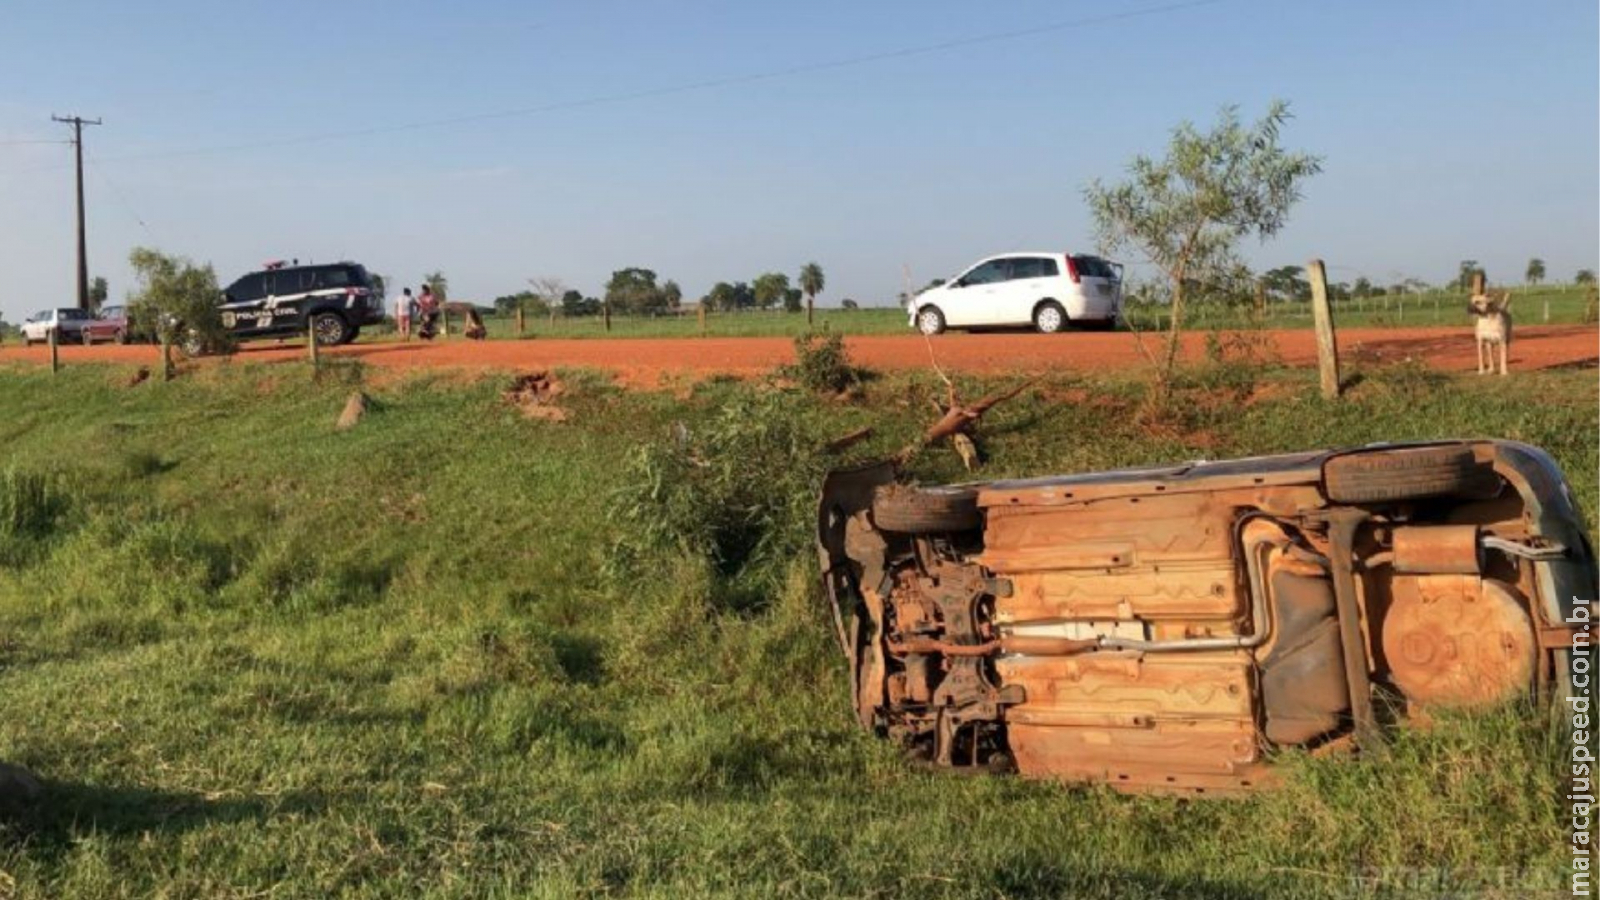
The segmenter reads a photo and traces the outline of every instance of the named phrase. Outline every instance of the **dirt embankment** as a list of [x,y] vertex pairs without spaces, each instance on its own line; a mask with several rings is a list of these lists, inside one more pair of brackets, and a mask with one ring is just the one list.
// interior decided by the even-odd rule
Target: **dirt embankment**
[[[611,370],[636,383],[654,383],[666,375],[757,374],[793,360],[792,342],[786,338],[539,339],[472,342],[457,339],[431,343],[365,343],[324,351],[331,356],[357,358],[376,366],[484,367],[530,371],[573,365]],[[1135,335],[1124,333],[1071,333],[1060,335],[951,333],[930,339],[940,365],[948,370],[972,372],[1077,370],[1095,373],[1146,365]],[[1338,337],[1345,359],[1368,363],[1414,359],[1441,370],[1474,370],[1476,360],[1471,328],[1425,328],[1346,329]],[[1510,359],[1512,370],[1595,366],[1600,360],[1600,334],[1594,326],[1566,325],[1518,328]],[[854,362],[869,369],[894,370],[928,366],[930,342],[912,334],[848,337],[847,344]],[[65,364],[87,361],[150,363],[157,358],[154,346],[62,346],[61,357]],[[1315,344],[1310,330],[1260,332],[1287,365],[1315,365]],[[268,362],[304,359],[304,348],[298,343],[257,342],[240,350],[238,360]],[[0,349],[0,360],[48,361],[47,348],[12,345]],[[1205,334],[1185,334],[1183,353],[1193,359],[1203,352]],[[1153,353],[1161,337],[1149,334],[1143,340]]]

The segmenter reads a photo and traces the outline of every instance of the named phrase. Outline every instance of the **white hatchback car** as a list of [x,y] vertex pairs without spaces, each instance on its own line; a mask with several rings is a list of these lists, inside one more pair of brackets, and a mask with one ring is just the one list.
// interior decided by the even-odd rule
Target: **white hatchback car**
[[937,334],[948,328],[974,328],[1031,326],[1040,333],[1056,333],[1071,325],[1114,327],[1121,316],[1122,296],[1121,266],[1096,256],[1064,253],[1008,253],[985,258],[948,282],[923,290],[908,302],[911,325],[926,334]]
[[25,345],[48,342],[51,333],[54,332],[58,341],[64,343],[69,341],[76,342],[81,341],[84,327],[94,319],[87,311],[75,308],[62,308],[41,311],[26,319],[20,328]]

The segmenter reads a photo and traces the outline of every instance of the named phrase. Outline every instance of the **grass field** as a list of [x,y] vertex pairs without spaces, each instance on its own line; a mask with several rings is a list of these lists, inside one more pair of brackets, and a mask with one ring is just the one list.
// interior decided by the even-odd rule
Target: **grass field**
[[[1515,896],[1564,884],[1556,739],[1528,709],[1441,720],[1431,731],[1401,734],[1389,762],[1287,758],[1284,789],[1245,800],[1195,803],[1017,780],[927,775],[851,725],[844,672],[818,601],[805,518],[823,441],[870,422],[880,431],[858,456],[900,447],[926,421],[931,377],[876,377],[851,401],[722,379],[651,393],[623,392],[594,372],[563,372],[565,423],[526,418],[501,398],[510,376],[380,372],[336,365],[314,383],[302,366],[232,364],[128,388],[128,371],[100,366],[0,370],[0,756],[50,780],[47,803],[0,814],[0,897],[756,896],[995,897]],[[1189,371],[1175,421],[1156,429],[1137,424],[1140,383],[1066,377],[1034,387],[987,419],[988,476],[1026,475],[1381,440],[1479,435],[1529,440],[1557,455],[1593,523],[1598,485],[1594,372],[1533,372],[1491,381],[1407,367],[1369,371],[1344,402],[1320,401],[1307,374],[1231,364]],[[350,433],[331,427],[347,393],[360,385],[375,407]],[[963,478],[954,455],[934,449],[916,463],[925,480]]]
[[[1350,327],[1470,325],[1464,295],[1440,291],[1423,294],[1342,301],[1336,307],[1337,324]],[[530,315],[525,320],[524,336],[581,338],[618,337],[687,337],[701,334],[699,318],[693,313],[661,317],[614,316],[609,334],[599,316],[551,319]],[[1192,329],[1311,328],[1311,311],[1307,302],[1268,305],[1265,316],[1256,318],[1250,305],[1198,304],[1191,306],[1189,324]],[[1513,312],[1518,324],[1570,324],[1584,321],[1587,294],[1575,286],[1547,286],[1538,288],[1514,288]],[[712,313],[707,316],[705,334],[724,337],[795,336],[808,331],[804,314],[775,311],[752,311],[736,313]],[[910,332],[906,314],[899,308],[872,307],[849,311],[832,308],[818,308],[815,327],[847,334],[897,334]],[[1132,324],[1145,331],[1166,326],[1165,306],[1134,305],[1126,311]],[[494,316],[485,320],[492,338],[516,337],[514,318]]]

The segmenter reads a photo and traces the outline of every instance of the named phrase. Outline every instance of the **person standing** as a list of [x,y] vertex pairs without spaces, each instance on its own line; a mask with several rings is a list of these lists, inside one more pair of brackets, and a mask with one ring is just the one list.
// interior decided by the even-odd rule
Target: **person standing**
[[439,313],[439,303],[429,285],[424,284],[417,299],[417,310],[420,321],[419,337],[430,341],[435,335],[436,325]]
[[402,295],[396,300],[395,315],[399,334],[405,340],[409,341],[411,336],[411,321],[415,311],[416,303],[411,293],[411,289],[408,287],[403,289]]

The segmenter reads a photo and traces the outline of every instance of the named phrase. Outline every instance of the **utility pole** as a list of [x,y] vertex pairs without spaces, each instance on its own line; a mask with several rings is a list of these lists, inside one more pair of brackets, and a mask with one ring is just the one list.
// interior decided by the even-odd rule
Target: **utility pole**
[[86,125],[101,125],[101,119],[85,119],[79,116],[64,117],[52,115],[52,121],[73,125],[74,131],[73,143],[75,148],[76,162],[77,259],[77,306],[84,311],[90,310],[86,253],[82,128]]

